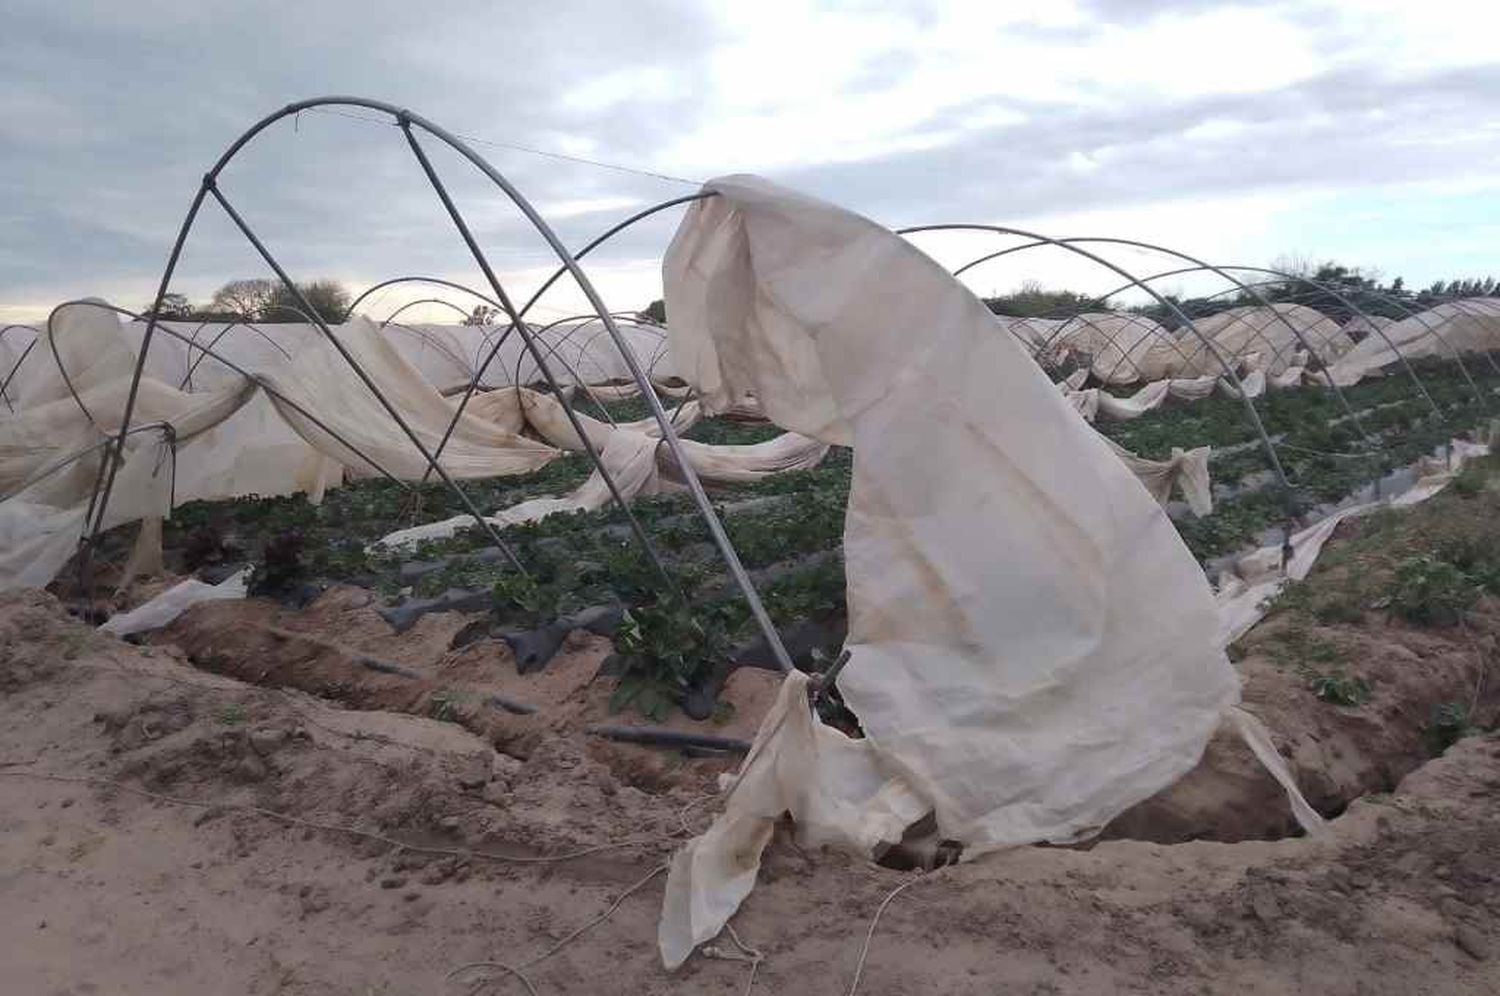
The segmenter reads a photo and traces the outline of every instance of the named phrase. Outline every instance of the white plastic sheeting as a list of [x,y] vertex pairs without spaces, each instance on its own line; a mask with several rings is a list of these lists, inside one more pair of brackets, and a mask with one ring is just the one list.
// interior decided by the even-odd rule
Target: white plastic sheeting
[[1077,389],[1064,387],[1065,392],[1079,412],[1090,422],[1100,415],[1115,420],[1132,420],[1160,407],[1170,400],[1194,401],[1209,397],[1221,380],[1211,374],[1197,378],[1170,378],[1149,382],[1128,397],[1118,397],[1100,388]]
[[[427,463],[324,338],[299,348],[295,361],[251,380],[240,377],[209,390],[185,392],[151,377],[141,378],[132,425],[162,423],[171,433],[150,429],[132,434],[109,503],[104,528],[144,518],[169,517],[173,504],[186,500],[307,492],[316,500],[345,473],[375,473],[375,469],[316,423],[333,428],[393,475],[414,479],[427,471]],[[50,342],[37,346],[57,353],[27,377],[26,406],[0,421],[0,486],[10,497],[0,505],[0,589],[48,584],[77,547],[104,446],[118,432],[136,363],[128,331],[110,311],[77,304],[57,313]],[[429,447],[435,446],[452,415],[454,403],[440,397],[367,320],[357,320],[336,333]],[[466,414],[444,454],[443,465],[456,476],[485,476],[534,470],[559,455],[556,449]]]
[[[149,354],[146,374],[171,385],[196,390],[211,389],[239,378],[230,366],[202,352],[205,347],[235,364],[256,373],[277,373],[288,367],[299,352],[324,339],[320,330],[310,323],[245,324],[185,322],[165,322],[161,324],[182,336],[156,335]],[[378,325],[382,337],[427,381],[445,395],[466,389],[497,342],[501,345],[479,381],[482,388],[541,383],[545,378],[518,331],[506,335],[506,327],[407,323],[398,320]],[[552,374],[561,385],[605,385],[630,379],[630,373],[602,322],[596,318],[573,320],[546,326],[527,325]],[[671,377],[670,363],[665,356],[666,333],[659,327],[620,316],[615,323],[652,376]],[[133,354],[146,328],[140,321],[124,324],[124,340]],[[633,385],[623,385],[625,397],[635,390]]]
[[1383,335],[1369,335],[1330,366],[1329,374],[1341,386],[1349,386],[1398,361],[1399,355],[1411,359],[1428,356],[1450,357],[1463,353],[1500,350],[1500,298],[1473,298],[1447,302],[1383,327]]
[[[616,431],[600,439],[596,451],[624,499],[629,500],[639,496],[655,494],[662,490],[656,455],[659,440],[639,432]],[[592,511],[604,507],[612,498],[603,475],[596,471],[570,495],[531,498],[487,516],[487,521],[499,528],[535,521],[560,512]],[[474,524],[473,516],[462,515],[399,530],[380,538],[378,545],[393,548],[405,547],[424,541],[446,538]]]
[[674,858],[659,937],[664,962],[673,967],[718,930],[747,890],[772,820],[789,811],[801,829],[868,855],[875,843],[895,841],[916,812],[933,810],[941,836],[964,842],[968,856],[1014,844],[1082,839],[1190,769],[1238,691],[1238,680],[1217,643],[1217,616],[1207,582],[1165,515],[1111,449],[1083,422],[1012,337],[998,336],[989,310],[931,260],[888,231],[858,216],[749,177],[711,182],[719,196],[692,205],[664,264],[672,351],[679,375],[699,388],[706,411],[721,412],[752,395],[782,427],[856,449],[844,542],[851,659],[838,684],[867,734],[861,744],[811,722],[799,677],[788,678],[777,721],[768,719],[716,826]]
[[[160,429],[134,434],[111,501],[106,527],[144,517],[157,521],[181,501],[306,492],[315,500],[346,475],[423,479],[428,461],[327,336],[309,324],[266,327],[184,326],[189,342],[162,333],[153,342],[136,397],[131,423],[169,426],[175,447]],[[48,583],[76,548],[104,446],[117,434],[131,386],[142,325],[121,322],[114,312],[85,303],[62,308],[55,316],[44,361],[28,371],[14,414],[0,418],[0,489],[14,496],[0,505],[0,589]],[[459,399],[442,395],[433,382],[457,371],[465,383],[474,373],[440,365],[483,352],[495,329],[379,326],[359,316],[331,332],[430,453],[447,437],[440,463],[455,478],[526,474],[583,444],[557,398],[517,386],[476,394],[447,436]],[[658,451],[660,429],[654,419],[612,425],[579,413],[579,421],[626,499],[680,483],[681,471]],[[684,441],[685,456],[705,481],[741,482],[816,465],[828,451],[825,442],[790,433],[753,446],[716,446]],[[599,322],[571,322],[538,337],[571,370],[610,380],[628,371]],[[597,472],[571,495],[534,499],[490,517],[497,526],[530,521],[550,513],[600,508],[611,495]],[[626,323],[626,337],[658,367],[665,342],[659,329]],[[464,516],[403,531],[393,542],[448,534],[473,520]],[[671,414],[680,432],[699,418],[699,402],[687,399]],[[244,375],[202,352],[208,346],[244,370]]]
[[1178,447],[1173,447],[1167,460],[1157,461],[1141,458],[1106,438],[1106,442],[1159,504],[1166,505],[1174,491],[1179,493],[1195,516],[1202,517],[1211,513],[1213,506],[1211,482],[1208,465],[1212,448],[1205,446],[1185,451]]
[[[1212,342],[1219,355],[1232,365],[1253,356],[1257,357],[1257,366],[1269,375],[1279,374],[1295,363],[1294,357],[1304,349],[1303,339],[1325,363],[1330,363],[1350,350],[1353,344],[1336,322],[1314,309],[1300,305],[1283,303],[1269,306],[1250,306],[1234,308],[1193,321],[1198,332]],[[1223,366],[1213,352],[1196,337],[1187,332],[1182,341],[1189,358],[1187,365],[1177,372],[1180,377],[1223,373]]]
[[131,610],[116,614],[100,626],[101,630],[122,637],[163,627],[169,624],[189,608],[202,602],[246,598],[249,569],[245,568],[216,585],[193,579],[187,579]]
[[1183,368],[1186,361],[1182,345],[1158,323],[1144,316],[1127,313],[1100,312],[1083,314],[1056,322],[1054,328],[1043,336],[1044,356],[1063,359],[1073,352],[1089,357],[1093,376],[1105,384],[1121,384],[1162,379]]

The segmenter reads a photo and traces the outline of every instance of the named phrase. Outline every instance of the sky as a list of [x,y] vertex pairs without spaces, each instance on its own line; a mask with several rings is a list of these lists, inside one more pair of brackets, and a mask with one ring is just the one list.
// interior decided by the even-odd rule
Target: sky
[[[630,214],[727,173],[756,173],[895,226],[964,222],[1010,226],[1057,237],[1131,237],[1224,265],[1331,259],[1418,284],[1500,272],[1500,5],[1459,0],[1219,3],[1212,0],[980,0],[976,2],[710,2],[388,3],[366,0],[239,3],[228,0],[8,0],[0,102],[0,321],[35,321],[65,299],[93,295],[136,309],[150,301],[184,215],[207,169],[249,125],[296,99],[351,94],[404,106],[466,138],[575,248]],[[295,279],[337,278],[357,291],[394,275],[432,275],[481,287],[484,281],[397,129],[366,111],[332,108],[282,120],[261,133],[225,168],[219,187]],[[508,291],[523,300],[551,273],[556,258],[501,191],[448,149],[426,146]],[[660,260],[683,210],[672,208],[606,242],[586,266],[613,310],[636,310],[660,294]],[[226,280],[270,273],[218,207],[209,203],[190,234],[171,289],[204,301]],[[1005,291],[1029,280],[1102,294],[1120,284],[1117,275],[1059,248],[1014,253],[964,275],[978,293]],[[1017,240],[979,233],[914,236],[918,245],[952,268]],[[1163,253],[1096,245],[1111,261],[1143,277],[1184,265]],[[427,296],[470,304],[461,292],[399,287],[368,299],[373,316]],[[546,319],[584,310],[578,291],[562,281],[533,312]],[[1158,289],[1197,294],[1220,288],[1191,278],[1168,278]],[[406,317],[451,320],[452,311],[421,304]]]

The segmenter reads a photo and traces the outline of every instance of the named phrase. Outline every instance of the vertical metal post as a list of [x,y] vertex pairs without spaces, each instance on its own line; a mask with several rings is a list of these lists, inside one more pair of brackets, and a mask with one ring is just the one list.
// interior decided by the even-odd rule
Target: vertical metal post
[[[575,260],[582,258],[595,248],[620,231],[645,218],[672,207],[714,196],[713,192],[698,192],[662,202],[636,213],[613,226],[579,249],[574,255]],[[504,337],[503,335],[482,362],[458,406],[448,428],[435,451],[440,455],[460,417],[466,408],[484,373],[498,352]],[[565,265],[559,267],[531,296],[515,314],[512,327],[524,319],[531,309],[548,289],[568,271]]]
[[186,240],[212,181],[206,175],[182,223],[165,267],[141,343],[122,415],[120,428],[113,450],[106,448],[100,472],[103,481],[102,490],[97,479],[95,489],[98,499],[97,503],[91,502],[92,523],[88,528],[88,536],[81,549],[79,567],[81,587],[86,594],[91,586],[92,556],[124,452],[125,445],[149,348],[158,323],[158,316]]
[[542,373],[554,395],[563,406],[572,427],[614,500],[627,518],[630,529],[671,590],[680,597],[680,589],[642,527],[590,439],[584,427],[540,351],[530,330],[518,314],[463,217],[411,129],[411,121],[403,116],[398,118],[399,125],[422,169],[459,233]]
[[332,332],[320,314],[314,309],[267,248],[219,190],[212,177],[207,177],[204,186],[212,195],[305,311],[313,318],[316,326],[334,347],[429,464],[461,502],[482,529],[523,577],[529,574],[514,553],[501,538],[491,522],[475,507],[468,496],[436,461],[417,435],[397,409],[383,394],[370,376]]

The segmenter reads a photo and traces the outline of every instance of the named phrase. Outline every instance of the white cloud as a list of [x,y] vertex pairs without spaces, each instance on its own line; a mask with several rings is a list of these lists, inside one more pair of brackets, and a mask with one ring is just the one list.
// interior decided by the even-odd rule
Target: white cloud
[[[149,22],[97,3],[97,17],[22,0],[10,28],[27,39],[0,68],[0,203],[9,243],[0,272],[0,315],[46,311],[58,297],[104,292],[135,305],[149,296],[187,199],[203,170],[241,127],[281,102],[325,90],[365,92],[409,106],[462,133],[691,178],[742,170],[764,172],[884,220],[1019,219],[1050,234],[1121,233],[1180,246],[1213,259],[1261,262],[1287,251],[1390,252],[1409,276],[1476,264],[1490,222],[1445,214],[1441,239],[1419,214],[1442,209],[1440,187],[1458,196],[1495,187],[1500,150],[1500,56],[1500,8],[1459,0],[1279,0],[1267,3],[1152,0],[817,2],[813,0],[585,2],[496,14],[479,0],[428,10],[402,4],[319,3],[310,30],[289,39],[276,13],[249,13],[229,3],[161,3]],[[306,114],[300,133],[282,126],[236,161],[230,177],[236,202],[304,272],[355,277],[428,269],[464,278],[465,254],[391,129]],[[678,184],[481,145],[574,246],[641,205],[683,192]],[[546,253],[503,197],[456,169],[455,190],[508,284],[550,272]],[[590,261],[613,304],[636,308],[659,293],[659,258],[677,214],[614,240]],[[200,295],[254,263],[230,230],[209,218],[190,244],[181,286]],[[1051,284],[1097,277],[1035,253],[978,273],[1002,286],[1033,273]],[[337,51],[305,41],[338,33]],[[563,311],[582,302],[562,296],[546,303]],[[226,37],[243,58],[221,58]]]
[[563,95],[562,104],[568,110],[586,112],[604,112],[625,104],[639,104],[661,101],[683,93],[682,81],[664,66],[637,66],[610,71],[574,86]]
[[589,198],[580,198],[540,202],[534,206],[543,216],[552,222],[593,214],[609,212],[626,212],[644,205],[639,198],[624,196],[601,196]]

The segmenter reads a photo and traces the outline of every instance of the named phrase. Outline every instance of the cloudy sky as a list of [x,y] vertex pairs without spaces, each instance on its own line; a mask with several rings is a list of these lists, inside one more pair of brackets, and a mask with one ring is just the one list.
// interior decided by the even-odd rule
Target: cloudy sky
[[[577,246],[623,216],[717,174],[751,171],[846,205],[891,226],[960,221],[1000,223],[1060,236],[1119,235],[1157,242],[1222,263],[1265,264],[1282,255],[1337,259],[1417,283],[1500,270],[1500,6],[1461,0],[1221,3],[1210,0],[977,0],[973,2],[705,2],[391,3],[363,0],[240,3],[229,0],[8,0],[0,105],[0,320],[31,320],[70,296],[95,295],[138,308],[150,298],[178,226],[204,171],[246,125],[290,101],[323,94],[357,94],[404,105],[467,137]],[[403,272],[480,280],[396,130],[355,116],[308,112],[264,132],[225,172],[221,187],[296,277],[334,276],[357,288]],[[546,250],[497,191],[451,153],[432,153],[505,280],[524,297],[550,269]],[[613,308],[638,308],[659,293],[659,259],[681,212],[675,209],[615,240],[590,266]],[[225,280],[266,271],[212,205],[191,236],[174,288],[201,299]],[[1052,252],[1026,252],[972,271],[977,291],[1011,288],[1026,278],[1104,291],[1115,281]],[[950,265],[1006,243],[996,237],[924,237],[921,245]],[[1161,256],[1113,251],[1116,261],[1144,274],[1172,267]],[[555,317],[578,308],[567,289],[545,299],[536,314]],[[655,176],[536,155],[515,146],[615,164]],[[372,313],[384,314],[410,294],[387,294]]]

